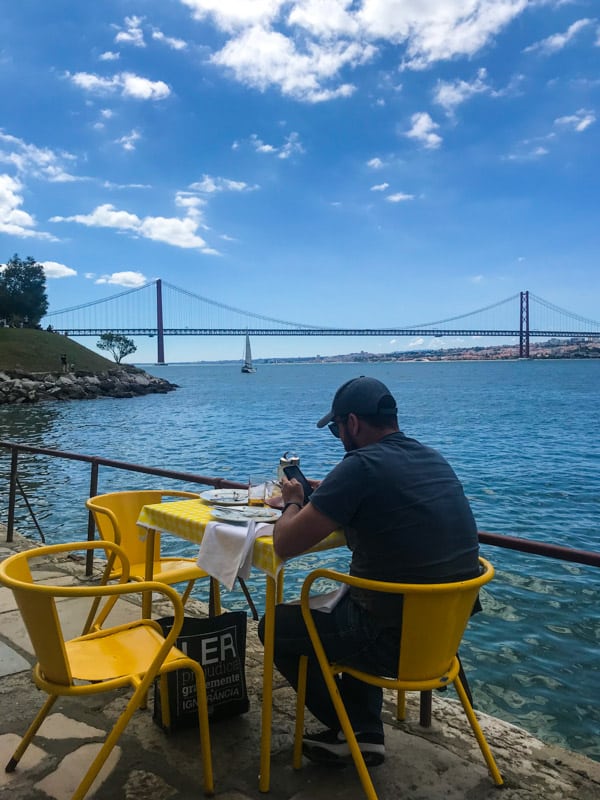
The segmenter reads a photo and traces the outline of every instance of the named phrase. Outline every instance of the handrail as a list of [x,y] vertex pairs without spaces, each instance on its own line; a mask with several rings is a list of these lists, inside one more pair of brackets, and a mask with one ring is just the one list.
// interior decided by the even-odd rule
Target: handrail
[[[140,465],[106,458],[6,441],[0,441],[0,447],[11,450],[11,484],[9,492],[9,504],[6,542],[13,541],[14,518],[14,507],[17,479],[17,460],[19,451],[85,462],[91,464],[90,497],[97,494],[98,476],[98,467],[102,466],[212,486],[216,488],[245,488],[246,484],[221,478]],[[483,531],[478,531],[479,541],[484,544],[585,565],[600,567],[600,553],[551,544],[517,537]],[[94,528],[93,519],[90,512],[88,528],[88,539],[94,539]]]
[[[18,479],[18,454],[22,452],[61,458],[90,464],[90,481],[89,498],[98,494],[98,468],[102,466],[177,480],[212,486],[216,488],[245,488],[247,484],[211,476],[206,476],[185,472],[141,465],[100,457],[7,441],[0,441],[0,447],[7,449],[11,452],[8,516],[6,528],[6,542],[12,542],[14,535],[14,515],[17,487],[19,489],[43,539],[44,537]],[[92,514],[88,511],[87,539],[93,541],[95,534],[95,527]],[[86,575],[92,575],[93,555],[90,551],[86,556]]]
[[522,552],[529,553],[571,562],[600,567],[600,553],[551,544],[512,536],[496,534],[478,530],[479,541],[482,543]]

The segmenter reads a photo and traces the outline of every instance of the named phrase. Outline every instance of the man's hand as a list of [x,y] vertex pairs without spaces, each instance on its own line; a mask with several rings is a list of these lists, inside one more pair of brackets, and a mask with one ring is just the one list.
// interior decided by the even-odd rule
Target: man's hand
[[291,502],[299,503],[301,507],[304,505],[304,491],[302,485],[294,478],[288,481],[287,477],[283,476],[281,483],[282,496],[284,505]]

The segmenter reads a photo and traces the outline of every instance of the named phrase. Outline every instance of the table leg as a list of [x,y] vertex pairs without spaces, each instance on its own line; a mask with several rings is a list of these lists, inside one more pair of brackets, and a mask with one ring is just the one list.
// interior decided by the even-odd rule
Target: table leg
[[274,664],[274,641],[276,580],[267,574],[266,582],[265,621],[264,644],[263,679],[262,717],[261,724],[261,750],[260,757],[259,790],[263,792],[268,792],[270,788],[270,768],[271,746],[273,672]]
[[[155,529],[148,529],[146,537],[145,581],[153,581],[153,576],[154,551],[155,545]],[[151,618],[152,612],[152,592],[142,592],[142,618]]]

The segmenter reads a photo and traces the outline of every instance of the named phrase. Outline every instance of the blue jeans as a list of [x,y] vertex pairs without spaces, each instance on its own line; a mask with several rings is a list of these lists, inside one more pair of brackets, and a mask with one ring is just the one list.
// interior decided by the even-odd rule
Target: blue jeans
[[[331,613],[313,611],[313,617],[328,660],[343,663],[374,674],[395,675],[398,665],[399,632],[378,626],[371,616],[346,593]],[[275,631],[274,662],[279,671],[296,690],[298,683],[298,663],[300,655],[308,655],[306,706],[327,728],[338,730],[340,725],[303,620],[299,605],[279,604],[275,610]],[[354,732],[383,734],[383,725],[381,720],[382,690],[378,687],[371,686],[346,674],[335,677]],[[264,643],[264,616],[259,625],[259,637]]]

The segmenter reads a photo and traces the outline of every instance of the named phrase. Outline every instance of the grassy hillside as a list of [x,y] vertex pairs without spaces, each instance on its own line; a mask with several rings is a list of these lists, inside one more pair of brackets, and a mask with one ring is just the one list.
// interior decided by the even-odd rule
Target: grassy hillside
[[66,354],[68,365],[73,364],[75,369],[93,372],[102,372],[115,367],[115,363],[62,335],[34,329],[0,328],[0,369],[12,370],[19,369],[31,372],[62,372],[60,354]]

